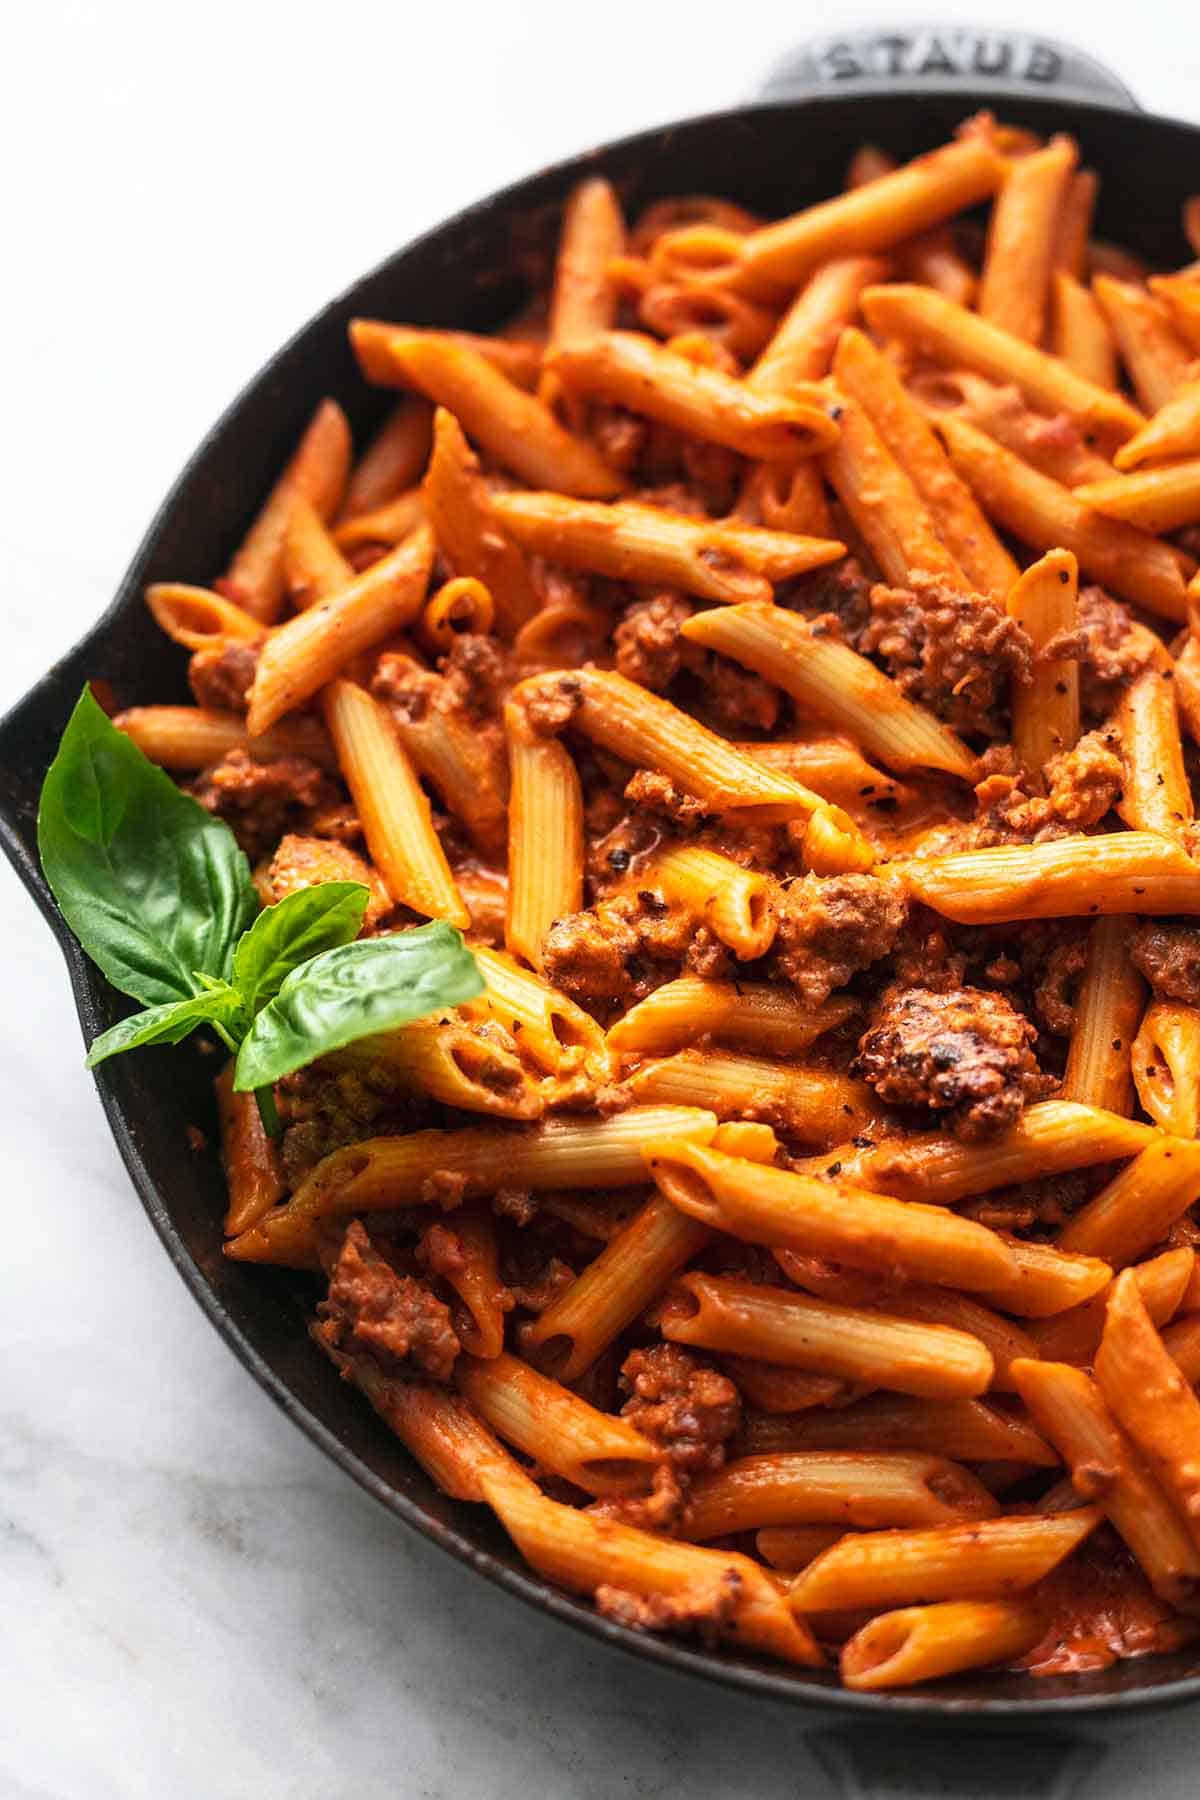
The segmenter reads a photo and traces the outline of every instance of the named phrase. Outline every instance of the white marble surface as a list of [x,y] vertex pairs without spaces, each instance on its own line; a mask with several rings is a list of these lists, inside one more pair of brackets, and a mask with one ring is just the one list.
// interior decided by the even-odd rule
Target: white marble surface
[[[0,1084],[6,1137],[0,1371],[0,1800],[301,1800],[329,1796],[504,1800],[510,1797],[830,1794],[804,1738],[816,1720],[660,1676],[540,1620],[409,1536],[356,1491],[274,1412],[192,1305],[145,1222],[101,1122],[55,949],[7,868],[0,872],[6,1003],[0,1010]],[[740,98],[804,27],[783,0],[743,0],[735,10],[612,0],[594,16],[543,0],[423,8],[352,0],[324,9],[215,0],[189,11],[127,1],[43,0],[7,18],[0,151],[5,172],[4,421],[0,434],[0,557],[6,624],[0,706],[7,706],[104,605],[162,491],[202,431],[257,363],[332,291],[437,216],[546,159],[645,123]],[[1026,3],[1019,16],[994,3],[963,8],[974,19],[1055,31],[1117,62],[1136,91],[1158,110],[1197,113],[1200,43],[1171,0],[1142,0],[1132,38],[1126,9]],[[1183,1800],[1194,1793],[1200,1717],[1178,1712],[1126,1734],[1087,1788],[1098,1799]],[[904,5],[825,8],[820,26],[907,17]],[[913,1792],[947,1791],[918,1771]]]

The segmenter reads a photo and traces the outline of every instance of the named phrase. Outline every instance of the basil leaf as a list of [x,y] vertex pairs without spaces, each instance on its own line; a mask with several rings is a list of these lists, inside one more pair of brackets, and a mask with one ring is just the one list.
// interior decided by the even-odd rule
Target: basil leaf
[[219,1026],[236,1025],[242,1010],[237,991],[225,983],[186,1000],[169,1002],[137,1013],[113,1026],[93,1041],[85,1065],[90,1069],[116,1054],[139,1047],[159,1043],[177,1044],[201,1024],[209,1023]]
[[75,937],[113,985],[151,1007],[190,997],[197,992],[196,970],[222,979],[229,975],[234,945],[260,906],[247,862],[228,827],[184,793],[110,722],[87,688],[72,715],[43,784],[38,819],[39,849],[45,876]]
[[480,994],[486,983],[457,929],[439,920],[416,930],[351,943],[318,956],[289,975],[276,998],[258,1014],[237,1058],[234,1086],[238,1092],[258,1088],[358,1039],[394,1029],[439,1009],[455,1006]]
[[238,944],[233,957],[233,980],[251,1017],[278,992],[285,979],[301,964],[325,951],[356,940],[370,895],[364,884],[352,882],[326,882],[302,889],[265,908]]

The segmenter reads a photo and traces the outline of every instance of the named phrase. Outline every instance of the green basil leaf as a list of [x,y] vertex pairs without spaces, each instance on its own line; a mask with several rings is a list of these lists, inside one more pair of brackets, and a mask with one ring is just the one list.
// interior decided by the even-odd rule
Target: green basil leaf
[[265,908],[237,945],[233,961],[233,980],[251,1017],[278,993],[285,979],[303,963],[325,951],[353,942],[357,937],[369,898],[369,889],[359,882],[327,882],[304,888]]
[[429,1013],[465,1002],[483,991],[485,984],[476,962],[456,928],[439,921],[414,930],[351,943],[318,956],[289,975],[276,998],[259,1013],[242,1046],[235,1072],[235,1090],[246,1091],[261,1087],[363,1037],[395,1029]]
[[223,979],[230,974],[234,945],[260,906],[247,862],[228,827],[184,793],[111,723],[87,688],[72,715],[42,787],[37,837],[44,872],[63,914],[82,947],[115,986],[151,1007],[190,997],[197,992],[196,970]]
[[227,1027],[236,1025],[242,1012],[239,996],[234,988],[221,984],[189,999],[170,1002],[143,1010],[116,1024],[93,1041],[85,1064],[92,1069],[113,1055],[142,1046],[158,1043],[178,1043],[200,1025],[207,1023]]

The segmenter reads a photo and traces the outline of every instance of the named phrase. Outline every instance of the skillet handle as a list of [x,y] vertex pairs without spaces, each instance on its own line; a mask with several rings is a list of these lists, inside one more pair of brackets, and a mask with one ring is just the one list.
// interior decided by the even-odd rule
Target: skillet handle
[[1087,53],[1042,36],[1019,31],[948,26],[847,32],[809,41],[777,62],[760,91],[761,100],[786,101],[823,91],[883,91],[896,86],[932,93],[952,92],[958,87],[1009,101],[1029,94],[1098,101],[1130,111],[1141,110],[1137,101],[1121,79]]
[[929,1800],[930,1796],[970,1795],[972,1800],[1070,1800],[1094,1774],[1104,1754],[1104,1745],[1094,1739],[1035,1731],[997,1733],[983,1729],[903,1732],[896,1725],[888,1730],[856,1727],[809,1733],[805,1741],[834,1783],[842,1800]]

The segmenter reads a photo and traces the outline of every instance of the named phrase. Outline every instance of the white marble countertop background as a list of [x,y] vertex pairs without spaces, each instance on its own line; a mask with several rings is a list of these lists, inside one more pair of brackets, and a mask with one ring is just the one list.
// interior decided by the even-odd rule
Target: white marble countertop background
[[[7,868],[0,872],[6,1003],[0,1010],[0,1093],[6,1138],[0,1369],[0,1800],[384,1800],[517,1800],[517,1796],[824,1796],[832,1791],[804,1741],[819,1716],[760,1705],[645,1668],[544,1621],[427,1547],[363,1497],[275,1412],[193,1306],[148,1228],[101,1120],[56,950]],[[325,9],[216,0],[190,12],[137,0],[43,0],[7,18],[0,146],[5,173],[0,558],[6,624],[0,707],[7,706],[105,605],[154,507],[196,440],[259,362],[330,294],[427,223],[539,163],[628,129],[740,99],[804,28],[783,0],[742,0],[735,10],[611,0],[593,13],[541,0],[421,8],[353,0]],[[1133,38],[1127,16],[1073,0],[1013,13],[993,1],[966,9],[972,21],[1048,30],[1106,56],[1154,109],[1196,115],[1200,42],[1171,0],[1142,0]],[[1196,1715],[1176,1712],[1126,1732],[1086,1791],[1095,1796],[1179,1800],[1195,1794]],[[814,26],[908,20],[906,7],[884,1],[828,9]],[[946,1791],[916,1771],[911,1793]]]

